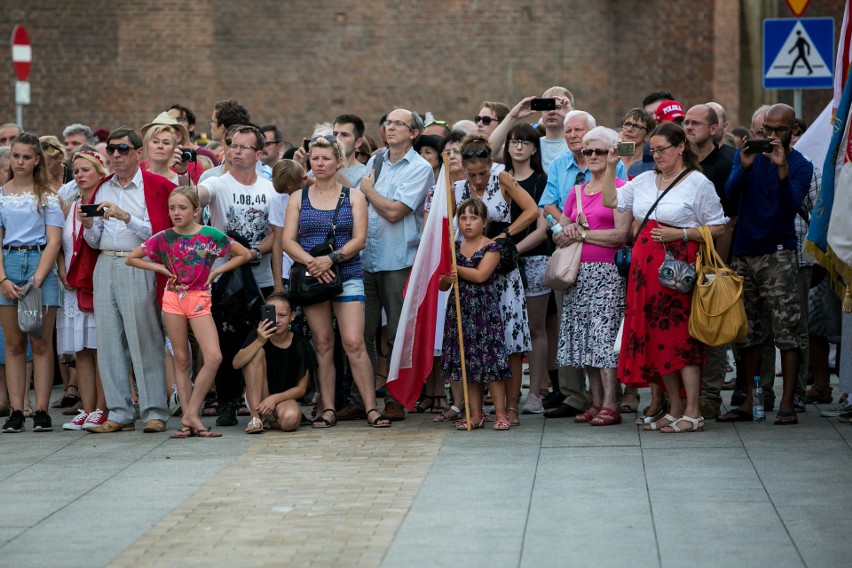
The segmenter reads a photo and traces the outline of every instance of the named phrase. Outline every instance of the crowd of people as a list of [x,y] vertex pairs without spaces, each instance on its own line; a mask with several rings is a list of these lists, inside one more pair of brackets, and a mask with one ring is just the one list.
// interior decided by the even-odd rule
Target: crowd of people
[[[344,420],[362,420],[377,429],[406,418],[406,409],[385,388],[387,365],[399,327],[405,289],[420,243],[424,218],[444,208],[431,200],[445,170],[454,209],[456,269],[440,276],[439,319],[432,370],[411,412],[427,412],[459,429],[518,427],[524,413],[597,426],[617,425],[630,413],[641,428],[667,433],[702,432],[706,421],[752,421],[752,379],[760,376],[767,411],[775,410],[775,349],[779,349],[783,387],[774,424],[793,425],[808,402],[831,403],[829,345],[840,337],[840,304],[818,264],[803,251],[810,213],[819,192],[820,170],[793,146],[806,126],[786,104],[756,108],[749,128],[730,128],[724,108],[712,101],[685,109],[668,90],[650,93],[612,129],[578,108],[570,90],[556,86],[512,106],[486,100],[472,120],[449,122],[399,107],[381,118],[376,140],[356,114],[342,114],[289,143],[275,124],[255,125],[248,110],[236,100],[219,100],[211,111],[209,138],[196,132],[196,115],[186,106],[175,104],[141,127],[93,130],[82,124],[68,125],[61,137],[24,132],[15,124],[0,125],[0,327],[3,333],[0,402],[4,433],[20,433],[31,416],[33,432],[52,431],[51,405],[72,417],[63,429],[105,433],[135,430],[139,419],[146,433],[166,432],[170,416],[182,416],[172,438],[221,437],[201,420],[216,415],[216,427],[234,426],[246,415],[245,433],[331,427]],[[742,278],[749,333],[739,344],[708,347],[689,334],[692,287],[660,277],[661,265],[691,266],[705,235]],[[576,280],[564,290],[546,286],[545,272],[554,250],[583,243]],[[290,274],[333,290],[323,299],[296,302],[290,291]],[[629,268],[617,266],[615,256],[626,243],[634,244]],[[852,422],[844,392],[830,414]],[[42,323],[36,330],[23,324],[35,300]],[[57,368],[65,390],[60,401],[49,401]],[[721,414],[721,390],[734,389],[731,411]],[[652,400],[642,409],[638,389],[649,386]],[[466,410],[461,375],[471,386]],[[447,292],[458,286],[459,309]],[[528,373],[528,392],[522,401],[522,383]],[[314,402],[309,419],[301,409]]]

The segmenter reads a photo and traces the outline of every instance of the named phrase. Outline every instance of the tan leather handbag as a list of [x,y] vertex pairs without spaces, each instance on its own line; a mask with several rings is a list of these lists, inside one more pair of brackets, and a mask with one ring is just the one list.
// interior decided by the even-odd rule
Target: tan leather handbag
[[[543,281],[544,286],[556,290],[565,290],[572,286],[576,281],[580,266],[583,242],[575,242],[565,247],[556,249],[549,260],[546,269]],[[578,213],[577,218],[579,222],[582,214],[582,199],[580,185],[575,185]]]

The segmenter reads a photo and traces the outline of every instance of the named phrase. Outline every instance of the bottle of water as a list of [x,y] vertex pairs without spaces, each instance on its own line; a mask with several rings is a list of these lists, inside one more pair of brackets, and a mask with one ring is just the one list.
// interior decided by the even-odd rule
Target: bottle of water
[[753,409],[752,411],[754,423],[765,423],[766,419],[763,401],[763,390],[760,384],[760,376],[754,376],[753,401]]
[[563,228],[551,215],[547,215],[546,218],[547,221],[550,225],[552,235],[555,236],[561,234],[563,230]]

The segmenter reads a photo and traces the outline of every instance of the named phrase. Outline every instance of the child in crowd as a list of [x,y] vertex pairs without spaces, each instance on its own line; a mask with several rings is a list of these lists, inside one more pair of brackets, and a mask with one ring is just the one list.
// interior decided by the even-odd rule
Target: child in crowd
[[274,307],[276,316],[274,321],[262,320],[255,331],[251,332],[232,363],[235,369],[243,369],[251,419],[245,430],[249,435],[263,431],[261,416],[270,415],[274,416],[274,424],[283,431],[295,431],[299,426],[302,415],[298,399],[304,396],[308,386],[309,377],[315,372],[317,365],[316,357],[308,340],[290,330],[290,324],[293,319],[293,310],[286,293],[273,292],[267,299],[267,305]]
[[308,181],[308,176],[300,163],[290,159],[285,159],[278,162],[273,169],[272,180],[275,191],[279,194],[274,197],[269,206],[269,222],[271,227],[273,243],[271,260],[273,277],[273,287],[275,292],[282,292],[289,283],[289,273],[292,266],[292,260],[283,251],[283,230],[285,214],[290,194],[301,189]]
[[[199,225],[195,220],[200,211],[199,199],[196,191],[189,187],[177,187],[169,197],[169,212],[173,227],[157,233],[130,254],[126,260],[127,265],[164,274],[170,279],[163,296],[163,319],[172,345],[178,394],[183,414],[182,427],[172,438],[207,437],[220,437],[221,434],[205,429],[198,412],[211,385],[222,358],[215,325],[211,312],[210,284],[221,274],[249,262],[252,253],[213,227]],[[203,356],[203,365],[197,373],[194,390],[189,378],[191,362],[188,346],[188,325],[191,326]],[[213,262],[229,253],[231,257],[228,261],[215,268]]]
[[[456,242],[457,271],[441,277],[440,289],[448,290],[454,281],[458,280],[460,301],[462,308],[462,333],[469,390],[472,429],[483,427],[483,387],[486,383],[494,401],[496,418],[494,430],[508,430],[510,426],[506,411],[504,381],[511,376],[508,358],[494,277],[500,258],[499,246],[484,235],[488,210],[482,200],[470,197],[460,204],[457,211],[458,227],[465,240]],[[461,380],[461,362],[455,301],[452,296],[448,303],[441,363],[444,376],[455,381]],[[458,430],[468,429],[466,420],[456,423]]]

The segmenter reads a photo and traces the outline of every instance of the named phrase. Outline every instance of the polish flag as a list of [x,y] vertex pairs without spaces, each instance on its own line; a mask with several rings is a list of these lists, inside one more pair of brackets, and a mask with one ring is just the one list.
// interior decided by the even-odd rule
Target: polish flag
[[391,395],[410,411],[414,408],[426,379],[431,371],[434,356],[440,275],[450,273],[451,262],[448,229],[447,200],[447,188],[443,166],[434,191],[431,209],[424,226],[421,239],[404,293],[404,300],[394,345],[389,365],[387,388]]

